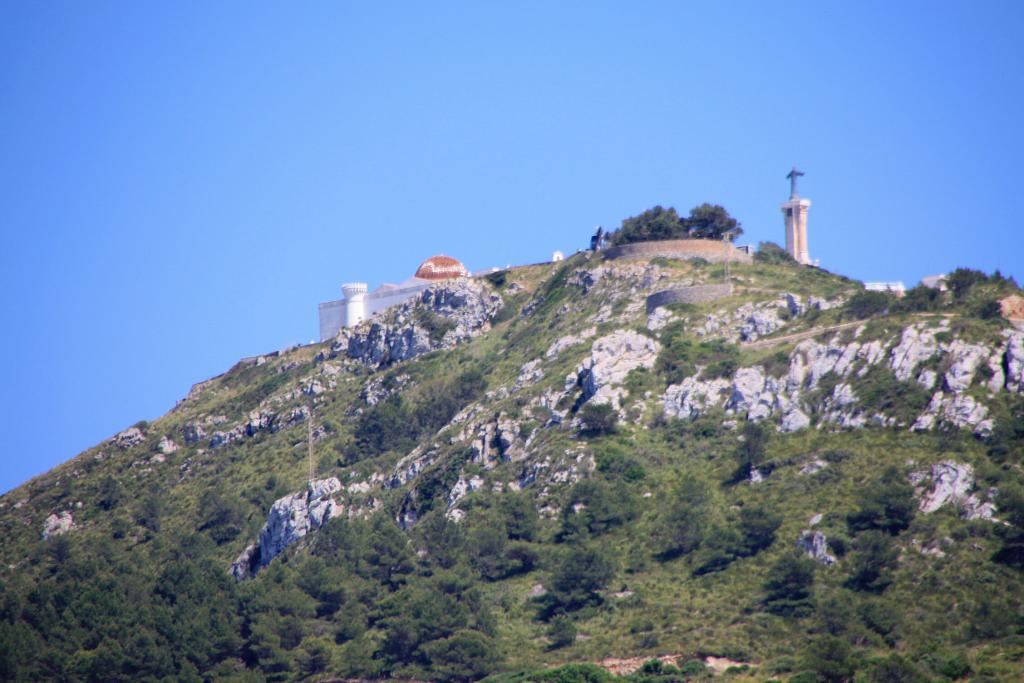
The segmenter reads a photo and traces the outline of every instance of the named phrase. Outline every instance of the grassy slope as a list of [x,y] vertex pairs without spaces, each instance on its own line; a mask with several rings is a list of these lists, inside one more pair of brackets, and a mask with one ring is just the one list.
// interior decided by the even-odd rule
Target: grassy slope
[[[986,460],[984,445],[964,435],[918,434],[879,429],[838,432],[811,430],[772,438],[767,455],[778,466],[764,484],[720,486],[732,471],[735,434],[719,429],[648,427],[646,421],[584,445],[596,453],[614,448],[629,453],[645,467],[647,477],[629,485],[639,500],[639,517],[592,541],[617,558],[618,570],[610,590],[634,592],[576,616],[580,637],[568,649],[548,650],[545,630],[525,596],[533,584],[546,581],[545,565],[526,575],[478,584],[494,609],[505,670],[624,656],[711,653],[758,664],[763,670],[790,668],[812,634],[822,630],[818,616],[789,620],[760,611],[761,586],[770,563],[789,551],[812,514],[825,513],[821,528],[832,536],[845,534],[845,514],[854,508],[855,496],[889,464],[917,468],[948,458],[973,464],[982,477],[1008,476]],[[302,487],[306,476],[305,425],[256,436],[221,449],[185,444],[180,432],[187,422],[209,415],[225,415],[228,429],[268,396],[302,386],[327,344],[293,349],[259,366],[236,367],[175,410],[145,428],[146,444],[126,451],[103,443],[3,497],[0,513],[0,581],[27,589],[46,582],[53,566],[38,531],[49,513],[72,508],[78,529],[64,537],[84,554],[100,544],[142,573],[157,574],[175,539],[196,533],[199,499],[211,489],[238,498],[245,511],[245,527],[236,538],[208,552],[224,568],[257,533],[272,500]],[[863,654],[897,649],[919,659],[935,648],[968,651],[976,669],[1009,678],[1024,674],[1024,648],[1013,626],[980,633],[992,604],[1011,616],[1020,614],[1024,588],[1020,574],[989,561],[997,545],[990,522],[964,522],[947,510],[917,520],[899,540],[903,555],[894,582],[883,597],[903,615],[889,642],[867,631],[859,643]],[[545,298],[530,318],[513,317],[460,349],[428,355],[387,372],[411,375],[415,386],[472,366],[484,370],[491,388],[511,384],[523,363],[542,354],[555,338],[583,329],[602,304],[565,282],[581,259],[577,256],[561,265],[531,267],[513,274],[525,292],[505,295],[517,307],[538,293]],[[725,571],[695,578],[690,556],[660,563],[646,542],[661,498],[676,478],[694,474],[713,483],[719,510],[764,503],[784,515],[777,542],[763,553],[737,561]],[[318,446],[320,475],[357,476],[387,470],[404,453],[388,453],[341,468],[337,462],[352,450],[353,407],[370,372],[339,372],[336,388],[318,398],[316,420],[330,429]],[[690,318],[785,291],[829,297],[852,290],[852,282],[816,270],[758,264],[732,267],[739,287],[732,300],[687,308]],[[843,590],[843,562],[817,571],[817,592],[822,601],[832,595],[859,605],[875,598]],[[559,386],[589,346],[582,345],[558,357],[533,393]],[[721,267],[659,261],[671,279],[705,281],[721,277]],[[569,432],[554,430],[538,438],[536,450],[556,454],[579,444]],[[100,508],[101,485],[111,476],[124,488],[123,502],[110,512]],[[145,464],[165,433],[183,447],[161,464]],[[163,503],[159,532],[137,522],[149,498]],[[841,453],[828,468],[814,475],[798,475],[801,464],[829,453]],[[552,539],[558,522],[547,521],[537,545],[545,558],[561,549]],[[796,321],[785,333],[836,322],[839,314],[829,310],[811,321]],[[924,547],[950,537],[942,558],[920,554],[911,542]],[[743,351],[744,365],[792,348],[786,345],[769,350]],[[513,396],[492,406],[516,416],[525,402]],[[601,325],[598,332],[644,324],[642,308],[630,321]],[[484,474],[496,482],[516,476],[511,463]],[[380,495],[379,505],[394,510],[405,492],[395,491]],[[663,386],[659,378],[638,379],[639,389]],[[322,633],[321,619],[307,619],[307,633]],[[653,398],[645,409],[648,420],[656,412]],[[894,316],[890,330],[910,320]]]

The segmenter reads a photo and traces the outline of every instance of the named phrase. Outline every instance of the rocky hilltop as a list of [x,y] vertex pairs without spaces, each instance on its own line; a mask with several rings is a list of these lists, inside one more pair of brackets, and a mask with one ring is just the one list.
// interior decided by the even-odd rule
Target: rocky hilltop
[[[728,283],[721,264],[661,258],[606,261],[595,255],[442,283],[323,344],[294,348],[243,361],[222,376],[198,384],[167,416],[126,430],[0,499],[2,675],[12,678],[189,678],[262,680],[403,677],[469,681],[487,675],[541,681],[540,669],[575,661],[603,665],[588,677],[632,674],[639,677],[814,680],[832,667],[846,677],[895,670],[896,680],[1013,679],[1024,674],[1019,662],[1024,556],[1024,330],[996,304],[1017,291],[1011,279],[968,272],[948,294],[915,290],[903,300],[864,291],[860,283],[788,261],[769,248],[748,264],[733,264]],[[312,434],[316,478],[308,479],[307,440]]]

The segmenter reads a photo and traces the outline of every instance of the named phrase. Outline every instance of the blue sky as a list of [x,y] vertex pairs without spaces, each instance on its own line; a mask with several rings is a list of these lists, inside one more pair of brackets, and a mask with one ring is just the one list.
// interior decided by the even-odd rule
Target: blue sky
[[1021,242],[1024,72],[1024,4],[1017,2],[787,2],[245,3],[19,2],[0,3],[0,302],[4,372],[0,491],[7,490],[137,421],[161,416],[194,382],[224,371],[238,359],[316,337],[316,302],[338,297],[341,281],[401,281],[426,257],[439,251],[459,257],[472,269],[536,261],[584,246],[594,226],[616,227],[622,219],[657,203],[686,210],[705,201],[723,204],[747,229],[741,243],[784,239],[778,204],[788,196],[786,173],[794,163],[807,173],[800,192],[813,201],[809,222],[810,251],[825,267],[861,279],[917,279],[962,265],[1024,276]]

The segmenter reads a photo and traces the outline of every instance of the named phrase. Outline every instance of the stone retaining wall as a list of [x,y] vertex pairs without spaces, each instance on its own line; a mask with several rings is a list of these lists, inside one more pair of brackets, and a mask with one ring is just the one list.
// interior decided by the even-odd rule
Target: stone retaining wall
[[692,239],[690,240],[671,240],[640,242],[610,247],[600,252],[605,260],[632,258],[657,258],[690,259],[701,258],[714,263],[721,263],[727,260],[736,263],[752,263],[752,255],[737,248],[731,244],[716,240]]
[[733,292],[731,282],[722,284],[699,285],[656,292],[646,298],[646,308],[648,314],[658,307],[679,303],[687,303],[691,304],[716,300],[730,296]]

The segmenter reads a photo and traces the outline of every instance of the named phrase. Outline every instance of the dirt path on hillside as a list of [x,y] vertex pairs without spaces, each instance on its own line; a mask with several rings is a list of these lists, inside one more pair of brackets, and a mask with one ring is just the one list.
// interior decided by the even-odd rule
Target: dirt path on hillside
[[860,320],[809,329],[805,331],[782,336],[759,340],[752,342],[741,344],[746,348],[764,348],[814,337],[819,335],[859,326],[864,324],[868,321]]

